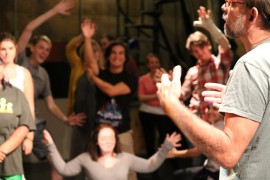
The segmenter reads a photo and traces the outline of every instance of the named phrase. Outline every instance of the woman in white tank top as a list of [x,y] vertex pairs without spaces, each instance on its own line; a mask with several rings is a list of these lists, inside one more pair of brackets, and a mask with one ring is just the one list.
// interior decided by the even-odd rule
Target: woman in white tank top
[[24,83],[25,79],[24,70],[25,68],[21,66],[17,65],[15,66],[16,70],[16,75],[15,77],[11,79],[9,77],[9,81],[11,84],[19,89],[24,92]]

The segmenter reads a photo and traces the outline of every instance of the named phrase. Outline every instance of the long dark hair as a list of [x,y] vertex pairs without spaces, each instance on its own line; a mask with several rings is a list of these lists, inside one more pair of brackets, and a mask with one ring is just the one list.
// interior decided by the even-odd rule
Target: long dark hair
[[97,125],[91,136],[88,147],[88,151],[91,157],[94,161],[97,161],[99,157],[101,157],[102,156],[100,148],[97,143],[98,141],[98,135],[101,129],[105,128],[109,128],[113,130],[115,135],[116,143],[113,152],[117,154],[122,152],[121,151],[120,143],[119,141],[118,134],[115,128],[109,124],[105,123],[101,123]]
[[[11,34],[7,32],[1,32],[0,35],[0,42],[7,40],[8,40],[12,41],[16,46],[16,38]],[[0,83],[2,84],[4,90],[7,86],[10,87],[11,87],[11,83],[10,85],[9,80],[8,82],[4,76]],[[0,64],[3,64],[3,61],[0,57]]]
[[[15,37],[11,34],[7,32],[1,32],[0,35],[0,43],[2,43],[2,42],[7,40],[10,41],[16,46],[17,42]],[[16,62],[16,58],[15,56],[14,62]],[[17,48],[16,51],[17,53]]]
[[107,69],[110,68],[109,56],[111,55],[113,47],[118,46],[122,46],[124,49],[125,57],[124,70],[129,59],[129,54],[127,45],[124,42],[120,41],[116,41],[112,43],[106,48],[105,52],[104,56],[105,54],[106,67]]
[[17,41],[16,43],[16,38],[11,34],[7,32],[1,32],[0,35],[0,42],[4,41],[5,40],[11,40],[16,46]]
[[[4,73],[5,72],[1,72],[3,73],[3,78],[1,80],[1,82],[0,82],[4,90],[6,87],[12,87],[12,86],[9,81],[5,78]],[[0,56],[0,65],[3,66],[4,66],[2,58]]]

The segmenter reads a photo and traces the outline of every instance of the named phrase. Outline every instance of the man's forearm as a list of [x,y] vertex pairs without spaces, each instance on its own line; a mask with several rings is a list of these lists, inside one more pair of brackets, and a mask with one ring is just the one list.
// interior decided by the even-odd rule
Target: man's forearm
[[163,104],[165,112],[167,113],[174,122],[181,130],[194,145],[203,153],[209,157],[219,162],[223,160],[225,152],[229,152],[228,150],[230,146],[229,142],[229,138],[227,137],[225,133],[220,130],[215,128],[198,117],[191,112],[186,106],[179,102],[175,101],[174,103],[168,102]]

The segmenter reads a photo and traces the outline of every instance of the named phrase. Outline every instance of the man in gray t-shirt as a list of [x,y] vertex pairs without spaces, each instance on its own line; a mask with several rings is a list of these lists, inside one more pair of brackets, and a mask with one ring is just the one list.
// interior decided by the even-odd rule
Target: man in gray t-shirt
[[55,102],[51,92],[50,85],[50,80],[47,71],[40,65],[41,63],[40,57],[45,57],[39,54],[37,55],[33,53],[40,52],[33,49],[39,49],[41,45],[50,49],[52,45],[50,41],[46,41],[47,39],[42,36],[37,36],[37,43],[32,45],[32,51],[33,51],[30,57],[27,57],[23,51],[18,58],[18,64],[23,66],[29,70],[32,76],[34,84],[34,88],[35,110],[35,120],[37,129],[35,132],[33,144],[33,152],[37,157],[38,159],[42,160],[46,159],[48,154],[47,149],[42,142],[43,137],[42,133],[46,126],[46,121],[41,115],[38,111],[37,106],[36,108],[36,103],[38,99],[43,99],[46,105],[49,112],[57,118],[63,121],[69,125],[81,125],[81,121],[85,118],[83,114],[72,114],[67,117],[60,109]]
[[262,42],[241,58],[237,63],[227,85],[227,86],[220,110],[223,113],[229,113],[237,115],[246,119],[246,121],[253,121],[257,124],[260,124],[251,141],[246,148],[237,165],[232,168],[230,172],[231,176],[235,177],[235,179],[241,178],[242,179],[265,179],[270,176],[270,172],[264,168],[270,166],[270,147],[269,143],[270,135],[270,112],[269,99],[270,79],[269,75],[270,69],[270,64],[268,51],[270,48],[270,41],[268,40]]
[[262,180],[269,179],[270,175],[269,166],[270,168],[270,119],[269,96],[270,82],[269,78],[270,66],[270,58],[269,54],[270,44],[270,10],[264,7],[270,7],[270,0],[253,0],[247,1],[244,0],[240,1],[227,1],[223,4],[222,9],[224,13],[223,17],[225,21],[225,33],[228,37],[240,39],[244,45],[247,52],[237,63],[229,80],[227,86],[220,110],[224,115],[224,129],[220,130],[214,128],[190,112],[184,105],[179,102],[179,98],[181,91],[181,84],[179,80],[181,76],[181,66],[174,68],[172,81],[167,74],[162,76],[162,81],[158,86],[158,95],[165,111],[194,145],[200,149],[204,154],[218,162],[223,168],[220,174],[220,179],[225,179]]

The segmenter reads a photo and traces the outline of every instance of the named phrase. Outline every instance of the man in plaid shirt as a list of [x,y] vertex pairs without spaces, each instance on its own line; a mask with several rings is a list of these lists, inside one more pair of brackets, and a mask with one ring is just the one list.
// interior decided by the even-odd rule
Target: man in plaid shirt
[[207,37],[202,33],[198,31],[191,34],[188,38],[186,43],[186,47],[190,52],[197,60],[197,64],[189,69],[186,75],[182,88],[181,100],[186,100],[192,96],[190,102],[189,108],[203,119],[206,106],[201,93],[207,89],[203,85],[208,82],[214,82],[222,84],[226,84],[229,76],[229,71],[231,66],[232,60],[232,52],[230,48],[231,47],[228,40],[225,36],[217,27],[213,22],[210,16],[210,10],[206,11],[205,7],[201,7],[198,11],[199,17],[199,21],[194,21],[194,27],[201,27],[207,30],[214,39],[219,45],[219,52],[217,56],[214,56],[211,52],[211,45]]

